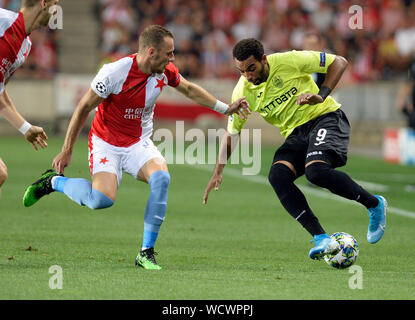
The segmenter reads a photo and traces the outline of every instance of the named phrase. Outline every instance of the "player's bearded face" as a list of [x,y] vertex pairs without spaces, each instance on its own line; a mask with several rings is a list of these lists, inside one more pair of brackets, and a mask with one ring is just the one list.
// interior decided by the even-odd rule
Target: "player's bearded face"
[[266,81],[268,76],[268,74],[267,74],[265,65],[262,61],[261,64],[261,68],[259,74],[259,76],[256,81],[258,83],[254,83],[257,85],[261,83]]
[[265,58],[260,61],[256,60],[252,55],[249,58],[243,61],[238,61],[236,58],[235,61],[236,67],[239,71],[249,82],[255,84],[253,85],[258,85],[266,81],[268,77],[268,66],[266,58]]
[[169,63],[174,61],[174,41],[172,38],[166,37],[165,42],[161,47],[161,48],[157,50],[152,62],[152,71],[155,73],[163,73],[166,67]]

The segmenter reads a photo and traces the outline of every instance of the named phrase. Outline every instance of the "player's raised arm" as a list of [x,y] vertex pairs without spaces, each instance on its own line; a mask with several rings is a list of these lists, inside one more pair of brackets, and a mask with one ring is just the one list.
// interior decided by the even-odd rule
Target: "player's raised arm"
[[[407,104],[406,103],[408,97],[411,93],[412,89],[413,89],[415,84],[415,80],[413,80],[407,82],[400,86],[398,92],[396,96],[395,103],[394,103],[396,110],[403,112],[408,112],[412,113],[414,106],[411,102]],[[404,109],[407,108],[407,110]]]
[[97,107],[104,99],[100,97],[90,88],[80,101],[76,109],[75,110],[68,127],[64,143],[62,147],[62,151],[54,159],[52,165],[55,170],[59,173],[63,173],[65,168],[68,166],[71,160],[72,151],[78,137],[84,125],[90,111]]
[[47,147],[46,139],[47,141],[47,136],[42,127],[34,126],[27,122],[20,114],[15,107],[12,101],[5,90],[0,95],[0,112],[3,117],[14,127],[18,130],[25,136],[26,140],[30,142],[37,151],[39,146],[43,148]]
[[320,90],[317,94],[308,93],[304,93],[299,96],[297,100],[297,105],[302,105],[306,104],[313,105],[323,102],[328,95],[333,91],[339,81],[345,70],[348,64],[348,62],[344,57],[340,56],[335,56],[335,58],[328,68],[325,80],[322,84]]
[[203,106],[211,108],[218,112],[226,115],[230,115],[235,113],[239,115],[242,119],[247,119],[247,115],[251,113],[249,109],[249,106],[244,97],[243,97],[228,105],[218,100],[212,95],[204,89],[196,84],[188,81],[182,77],[180,83],[176,88],[177,90],[190,99]]
[[333,91],[348,65],[348,61],[343,57],[337,55],[332,63],[328,68],[328,69],[325,80],[322,85],[322,87],[325,86],[330,87]]

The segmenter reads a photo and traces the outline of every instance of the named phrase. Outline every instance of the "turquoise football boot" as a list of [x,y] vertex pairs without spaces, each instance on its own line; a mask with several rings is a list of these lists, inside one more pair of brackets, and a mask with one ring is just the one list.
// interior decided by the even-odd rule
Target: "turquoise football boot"
[[309,257],[314,260],[320,260],[322,259],[324,255],[329,254],[334,255],[338,253],[340,249],[340,246],[338,242],[333,238],[326,234],[322,234],[318,235],[315,235],[313,240],[311,241],[316,243],[314,247],[310,249],[309,253]]
[[374,208],[369,208],[369,225],[367,235],[367,239],[369,243],[373,244],[379,241],[382,237],[384,233],[386,226],[386,214],[387,202],[385,198],[376,194],[375,197],[379,200],[379,204]]

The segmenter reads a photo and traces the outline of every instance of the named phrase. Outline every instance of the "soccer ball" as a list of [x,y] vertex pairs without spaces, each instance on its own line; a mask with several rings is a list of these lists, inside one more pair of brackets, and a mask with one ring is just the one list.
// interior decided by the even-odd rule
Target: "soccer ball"
[[357,242],[355,238],[351,235],[347,233],[343,232],[336,232],[330,236],[335,239],[340,245],[340,251],[334,255],[328,254],[324,256],[324,260],[331,266],[338,269],[344,269],[349,267],[354,264],[358,256],[359,252],[359,247]]

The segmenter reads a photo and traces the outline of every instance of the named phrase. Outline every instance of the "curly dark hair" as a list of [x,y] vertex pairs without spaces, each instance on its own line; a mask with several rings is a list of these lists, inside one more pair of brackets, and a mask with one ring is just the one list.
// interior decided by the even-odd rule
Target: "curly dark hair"
[[234,46],[233,51],[233,57],[237,59],[239,61],[243,61],[250,57],[252,54],[257,61],[261,61],[264,54],[264,48],[261,42],[256,39],[252,38],[247,38],[249,39],[244,39],[240,41]]

